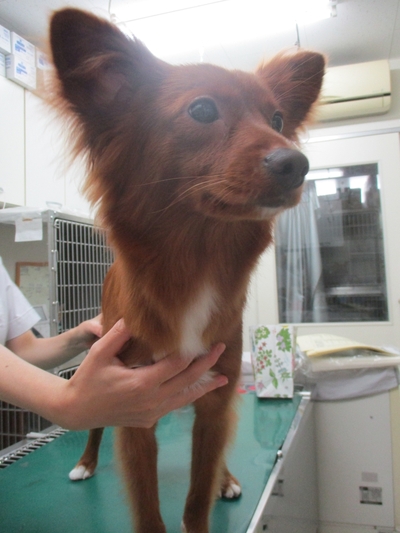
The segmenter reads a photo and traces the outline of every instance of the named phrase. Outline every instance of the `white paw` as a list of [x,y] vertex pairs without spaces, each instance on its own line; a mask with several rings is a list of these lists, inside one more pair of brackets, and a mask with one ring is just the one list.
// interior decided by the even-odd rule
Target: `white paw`
[[85,466],[81,465],[80,465],[76,467],[69,473],[69,476],[70,480],[74,481],[87,479],[93,476],[95,472],[90,472]]
[[228,486],[223,490],[221,489],[218,494],[220,498],[223,497],[229,499],[238,498],[241,494],[241,487],[237,484],[233,482],[230,482]]
[[181,529],[182,533],[187,533],[187,530],[185,525],[183,521],[181,523]]

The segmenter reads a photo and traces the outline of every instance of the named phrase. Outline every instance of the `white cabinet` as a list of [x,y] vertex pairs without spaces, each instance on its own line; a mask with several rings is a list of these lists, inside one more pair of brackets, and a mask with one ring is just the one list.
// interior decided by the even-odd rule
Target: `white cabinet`
[[25,197],[24,124],[24,89],[0,75],[0,186],[3,192],[0,196],[0,202],[4,201],[11,204],[20,205],[24,205]]
[[85,174],[84,166],[80,161],[71,163],[69,157],[69,147],[65,125],[42,99],[0,75],[0,208],[3,202],[10,204],[44,208],[49,207],[48,202],[55,202],[70,210],[82,215],[90,212],[89,204],[80,192]]
[[65,206],[71,211],[80,216],[86,216],[93,217],[89,203],[83,195],[81,191],[84,180],[85,172],[85,168],[83,163],[81,160],[77,160],[68,166],[65,175]]
[[61,204],[65,204],[65,192],[63,167],[65,166],[62,143],[60,141],[60,128],[45,102],[29,91],[25,91],[25,149],[26,171],[26,206],[46,208],[46,202],[57,202]]
[[89,213],[89,204],[79,191],[84,177],[84,166],[79,162],[71,162],[69,156],[69,146],[65,125],[62,121],[43,100],[39,98],[29,91],[25,91],[26,148],[26,205],[37,207],[48,207],[48,202],[56,202],[71,210],[76,211],[80,214]]
[[395,526],[394,516],[393,469],[392,429],[390,425],[399,423],[391,418],[390,392],[385,392],[380,394],[348,400],[315,402],[314,408],[316,425],[316,440],[317,450],[320,533],[346,533],[354,531],[367,533],[376,530],[392,531]]

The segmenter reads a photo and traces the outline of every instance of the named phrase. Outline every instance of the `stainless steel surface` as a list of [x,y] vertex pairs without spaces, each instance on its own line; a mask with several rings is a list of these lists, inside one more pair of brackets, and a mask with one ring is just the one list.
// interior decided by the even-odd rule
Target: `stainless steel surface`
[[276,462],[246,533],[262,533],[266,531],[270,533],[315,533],[317,529],[317,504],[316,461],[314,438],[314,432],[313,405],[310,399],[310,393],[305,391],[296,414],[282,448],[278,453]]
[[0,469],[6,468],[8,466],[23,458],[37,449],[52,441],[56,438],[67,432],[67,430],[57,427],[59,426],[52,425],[41,432],[40,436],[37,436],[33,439],[26,438],[10,446],[3,450],[0,450]]

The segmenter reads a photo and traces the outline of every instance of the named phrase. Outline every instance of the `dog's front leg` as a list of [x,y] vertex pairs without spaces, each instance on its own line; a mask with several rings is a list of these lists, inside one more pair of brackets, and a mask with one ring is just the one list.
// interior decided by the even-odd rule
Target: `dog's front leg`
[[73,481],[83,480],[89,478],[94,475],[98,460],[99,449],[101,442],[104,429],[102,428],[98,428],[90,430],[88,440],[83,454],[77,464],[69,474],[70,479]]
[[224,451],[234,429],[236,420],[236,414],[234,408],[234,392],[230,383],[229,385],[208,394],[196,402],[196,417],[193,429],[193,442],[191,476],[191,484],[186,503],[182,528],[185,533],[208,533],[209,514],[216,497],[220,495],[233,498],[240,495],[240,487],[238,481],[232,476],[226,468],[224,460]]
[[134,520],[136,533],[167,533],[162,520],[159,507],[157,468],[157,445],[155,435],[155,428],[148,429],[136,428],[119,428],[117,435],[117,447],[122,470],[129,497]]

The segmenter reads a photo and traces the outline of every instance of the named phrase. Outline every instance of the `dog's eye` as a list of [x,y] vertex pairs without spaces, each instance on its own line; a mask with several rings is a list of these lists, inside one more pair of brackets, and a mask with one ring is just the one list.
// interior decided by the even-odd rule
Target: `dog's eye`
[[215,121],[219,118],[219,114],[214,101],[208,98],[202,98],[194,101],[189,107],[188,111],[191,117],[195,120],[199,122],[207,124]]
[[271,124],[272,128],[278,132],[279,133],[281,133],[283,129],[284,124],[283,119],[282,113],[278,111],[274,113]]

